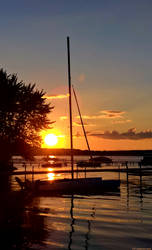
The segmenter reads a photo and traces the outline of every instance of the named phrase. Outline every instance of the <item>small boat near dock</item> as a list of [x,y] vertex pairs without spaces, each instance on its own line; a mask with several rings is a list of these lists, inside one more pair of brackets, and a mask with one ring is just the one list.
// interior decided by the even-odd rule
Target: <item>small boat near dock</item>
[[53,168],[62,167],[63,165],[63,164],[59,162],[56,162],[52,163],[48,162],[41,165],[42,168]]
[[101,167],[101,163],[99,162],[85,161],[79,161],[76,163],[77,167],[87,168],[88,167]]
[[102,156],[98,156],[100,157],[92,157],[88,160],[90,161],[78,161],[77,163],[77,167],[85,167],[83,168],[92,167],[101,167],[101,164],[112,164],[113,162],[110,158]]
[[91,161],[95,163],[95,162],[98,163],[102,164],[103,163],[107,163],[108,164],[113,163],[112,159],[108,157],[103,156],[100,156],[96,157],[92,157],[94,158],[90,159],[90,163]]
[[36,195],[43,194],[51,194],[49,195],[56,194],[87,194],[97,194],[99,193],[119,191],[120,184],[120,180],[101,180],[103,179],[99,177],[91,178],[93,177],[89,178],[82,178],[68,179],[46,180],[38,180],[34,182],[30,182],[28,179],[28,181],[24,183],[18,178],[16,180],[21,187],[22,189],[23,187],[27,190],[32,191],[32,193]]

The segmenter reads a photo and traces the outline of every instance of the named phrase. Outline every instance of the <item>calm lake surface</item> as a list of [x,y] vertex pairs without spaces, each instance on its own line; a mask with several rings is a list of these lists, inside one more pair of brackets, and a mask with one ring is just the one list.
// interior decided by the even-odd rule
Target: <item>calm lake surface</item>
[[[106,179],[121,179],[120,192],[112,192],[107,194],[87,196],[83,195],[79,195],[54,197],[26,197],[18,191],[19,189],[14,176],[4,178],[1,182],[2,190],[1,188],[0,229],[0,233],[2,249],[71,249],[75,250],[84,249],[92,250],[111,249],[121,249],[152,248],[152,175],[144,176],[128,175],[128,182],[126,173],[100,172],[102,173],[88,173],[86,177],[97,176]],[[40,175],[33,178],[62,178],[64,175],[58,174],[57,176],[53,175],[48,176]],[[130,160],[138,161],[138,157],[129,157]],[[83,173],[78,176],[84,177]],[[19,169],[23,168],[21,163]],[[25,177],[31,179],[30,175]],[[139,167],[136,163],[134,167]],[[29,164],[28,168],[33,167]],[[22,179],[26,178],[22,175]]]

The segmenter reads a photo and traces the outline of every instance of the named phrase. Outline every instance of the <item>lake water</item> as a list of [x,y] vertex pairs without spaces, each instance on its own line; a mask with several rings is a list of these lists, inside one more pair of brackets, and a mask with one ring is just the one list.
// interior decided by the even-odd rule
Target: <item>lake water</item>
[[[86,176],[99,176],[105,179],[116,179],[120,178],[121,181],[120,192],[113,192],[106,194],[90,196],[80,195],[53,197],[28,197],[24,198],[18,190],[14,175],[5,181],[10,184],[10,189],[14,190],[13,195],[9,195],[9,192],[1,190],[1,215],[0,219],[1,225],[1,245],[3,241],[3,249],[69,249],[74,250],[86,249],[90,250],[113,249],[121,249],[152,248],[152,175],[142,176],[129,175],[127,180],[127,173],[119,173],[106,172],[102,173],[90,173]],[[31,175],[26,177],[30,179]],[[61,175],[57,177],[63,177]],[[7,199],[8,194],[9,200]]]

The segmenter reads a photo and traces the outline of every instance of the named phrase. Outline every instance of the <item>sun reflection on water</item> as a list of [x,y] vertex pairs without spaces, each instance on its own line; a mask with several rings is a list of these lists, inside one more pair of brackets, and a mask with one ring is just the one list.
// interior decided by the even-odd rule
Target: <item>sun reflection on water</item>
[[49,155],[49,158],[52,159],[57,158],[53,155]]
[[49,172],[53,171],[53,168],[48,168],[48,171],[51,171]]
[[53,173],[48,173],[47,176],[48,176],[48,180],[54,180],[55,178],[55,174]]

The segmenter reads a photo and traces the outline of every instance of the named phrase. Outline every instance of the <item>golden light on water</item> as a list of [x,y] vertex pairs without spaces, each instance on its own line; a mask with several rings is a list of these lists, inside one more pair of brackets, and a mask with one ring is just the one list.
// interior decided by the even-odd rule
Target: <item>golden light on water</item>
[[55,159],[55,156],[53,155],[49,155],[50,160],[51,159]]
[[47,175],[49,180],[54,180],[55,178],[55,174],[53,173],[48,173]]

